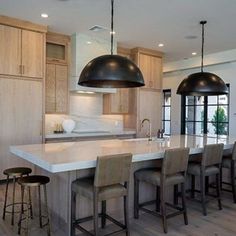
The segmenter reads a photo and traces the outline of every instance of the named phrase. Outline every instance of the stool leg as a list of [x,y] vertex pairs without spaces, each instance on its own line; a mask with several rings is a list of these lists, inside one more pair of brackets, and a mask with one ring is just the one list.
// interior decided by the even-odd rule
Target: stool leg
[[47,235],[49,236],[51,235],[50,224],[50,219],[48,207],[47,196],[47,190],[46,185],[43,185],[44,193],[45,206],[47,221]]
[[185,225],[188,225],[187,211],[186,202],[186,194],[185,183],[181,183],[181,191],[182,201],[182,205],[184,212],[183,211]]
[[137,219],[139,218],[139,180],[137,180],[134,176],[134,218]]
[[12,214],[11,219],[11,225],[14,225],[14,217],[15,203],[15,192],[16,182],[16,178],[14,175],[13,180],[13,194],[12,207],[12,211],[11,216]]
[[216,189],[218,200],[218,204],[219,210],[222,210],[221,197],[220,182],[220,177],[218,173],[216,176],[216,186],[217,184]]
[[106,224],[106,215],[105,217],[106,213],[106,201],[102,201],[102,213],[101,222],[102,228],[105,228]]
[[206,210],[205,195],[205,177],[202,172],[200,175],[200,185],[201,197],[201,201],[203,213],[204,216],[208,215],[207,214]]
[[28,189],[27,193],[28,191],[27,203],[26,201],[27,206],[26,217],[26,234],[27,236],[30,235],[29,232],[29,219],[31,218],[30,215],[30,207],[29,192],[29,188],[31,187],[27,187]]
[[156,211],[159,212],[160,212],[160,188],[158,185],[156,188]]
[[128,201],[127,196],[124,196],[124,215],[126,230],[126,236],[129,236],[130,235],[129,228],[129,205]]
[[71,236],[75,236],[75,229],[74,222],[76,219],[76,193],[73,191],[71,191]]
[[174,202],[173,200],[174,205],[178,205],[178,185],[174,185],[174,197],[173,195]]
[[38,198],[39,212],[39,223],[41,229],[42,227],[42,217],[41,202],[41,195],[40,186],[38,186]]
[[193,174],[191,177],[191,198],[195,198],[195,177]]
[[[30,209],[31,219],[33,219],[33,212],[32,203],[31,192],[30,187],[28,191],[30,192],[28,193],[30,197],[29,199],[30,203]],[[26,175],[29,176],[29,174]]]
[[18,224],[18,233],[20,236],[21,230],[21,225],[24,212],[24,188],[25,187],[21,186],[21,207],[20,216]]
[[165,196],[165,190],[162,186],[161,191],[161,214],[163,226],[164,232],[166,233],[168,232],[167,228],[167,224],[166,211]]
[[220,187],[222,191],[223,185],[223,173],[222,175],[223,171],[223,169],[221,166],[220,171]]
[[231,162],[231,184],[233,196],[233,200],[235,204],[236,202],[236,196],[235,181],[235,162],[233,159]]
[[95,186],[93,201],[93,205],[94,217],[93,215],[94,219],[94,236],[98,236],[98,191],[96,187]]
[[3,216],[2,217],[4,221],[5,219],[6,210],[7,200],[8,191],[9,183],[9,176],[7,175],[6,185],[5,196],[4,204],[3,211]]

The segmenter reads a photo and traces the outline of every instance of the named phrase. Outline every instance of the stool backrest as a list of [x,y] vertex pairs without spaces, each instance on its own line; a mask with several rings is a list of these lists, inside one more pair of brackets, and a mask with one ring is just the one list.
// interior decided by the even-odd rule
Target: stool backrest
[[100,187],[127,182],[129,182],[132,158],[132,154],[128,153],[124,154],[111,155],[103,156],[98,156],[97,160],[97,164],[95,173],[94,186],[96,187]]
[[219,164],[222,162],[223,150],[224,145],[222,144],[207,144],[209,145],[205,145],[204,148],[202,160],[202,166],[209,166]]
[[232,159],[235,160],[236,160],[236,142],[235,142],[233,147],[232,154]]
[[170,149],[165,151],[162,167],[162,174],[165,175],[172,175],[177,174],[181,172],[186,172],[187,170],[188,161],[189,157],[189,148],[173,148],[175,149]]

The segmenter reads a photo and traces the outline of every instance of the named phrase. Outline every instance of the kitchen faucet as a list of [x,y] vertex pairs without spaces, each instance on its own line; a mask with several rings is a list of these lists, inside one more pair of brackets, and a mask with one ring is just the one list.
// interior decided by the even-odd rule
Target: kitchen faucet
[[147,134],[148,140],[148,141],[152,141],[151,127],[151,121],[148,119],[146,118],[142,120],[141,124],[141,128],[142,128],[144,123],[147,121],[149,124],[149,134]]

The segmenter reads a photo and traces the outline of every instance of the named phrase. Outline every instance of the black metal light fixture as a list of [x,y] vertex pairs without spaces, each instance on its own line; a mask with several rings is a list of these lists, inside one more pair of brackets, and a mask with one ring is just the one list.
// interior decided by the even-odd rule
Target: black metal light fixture
[[203,72],[203,67],[204,67],[203,63],[204,55],[204,25],[208,22],[206,21],[201,21],[200,23],[202,26],[202,39],[201,60],[201,72],[195,73],[190,75],[181,82],[177,90],[177,94],[184,95],[202,96],[219,95],[228,94],[228,89],[226,85],[222,79],[218,76],[212,73],[208,72]]
[[113,42],[114,32],[113,28],[114,8],[114,0],[111,0],[111,55],[103,55],[93,59],[85,66],[80,75],[78,83],[79,85],[89,87],[114,88],[121,88],[136,87],[145,86],[143,76],[140,70],[137,65],[125,57],[118,55],[113,55]]

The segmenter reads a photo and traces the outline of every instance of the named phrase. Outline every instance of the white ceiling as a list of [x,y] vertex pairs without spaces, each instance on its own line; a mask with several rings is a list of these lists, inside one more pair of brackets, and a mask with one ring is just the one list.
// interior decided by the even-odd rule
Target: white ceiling
[[[115,0],[115,29],[116,33],[115,38],[122,45],[128,47],[133,47],[140,46],[159,50],[164,52],[166,56],[166,61],[172,61],[192,57],[191,53],[194,51],[200,53],[201,39],[201,26],[198,24],[200,20],[207,20],[206,31],[206,54],[232,49],[236,48],[236,31],[235,27],[236,5],[236,0]],[[0,0],[0,14],[14,17],[48,25],[50,30],[63,33],[70,34],[77,32],[87,33],[89,28],[95,25],[99,25],[110,28],[110,0]],[[109,38],[109,30],[96,35]],[[49,18],[45,19],[40,18],[40,14],[45,12],[49,14]],[[199,37],[196,39],[186,39],[185,37],[192,35]],[[156,46],[161,42],[166,45],[162,48]]]

